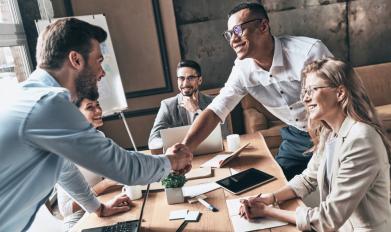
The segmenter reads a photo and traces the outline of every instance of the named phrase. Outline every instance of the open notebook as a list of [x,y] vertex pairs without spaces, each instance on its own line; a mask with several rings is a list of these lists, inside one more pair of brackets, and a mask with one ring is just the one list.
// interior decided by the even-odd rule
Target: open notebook
[[218,154],[211,159],[204,163],[199,166],[202,168],[208,167],[217,168],[221,168],[233,159],[239,156],[242,150],[247,147],[250,143],[247,143],[239,148],[235,151],[230,154]]
[[262,218],[254,219],[250,221],[243,218],[239,216],[239,210],[241,203],[240,204],[240,199],[246,199],[247,197],[243,198],[239,198],[226,201],[229,215],[231,222],[235,232],[241,232],[258,230],[276,227],[287,225],[289,223],[269,218]]

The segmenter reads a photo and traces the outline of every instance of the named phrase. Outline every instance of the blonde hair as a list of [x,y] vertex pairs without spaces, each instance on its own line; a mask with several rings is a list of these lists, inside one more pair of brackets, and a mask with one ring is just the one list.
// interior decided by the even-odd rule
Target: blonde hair
[[[388,153],[389,162],[391,163],[391,147],[390,142],[386,136],[385,132],[375,110],[373,103],[369,98],[363,85],[361,80],[351,66],[344,62],[333,58],[326,58],[324,59],[316,60],[306,66],[302,72],[302,86],[303,88],[308,74],[312,73],[327,82],[328,85],[335,87],[344,86],[346,90],[345,98],[340,103],[344,114],[359,122],[365,123],[373,127],[380,135]],[[310,150],[314,151],[323,149],[326,138],[330,135],[331,129],[324,121],[320,121],[316,122],[309,119],[308,123],[310,136],[313,138],[314,147]]]

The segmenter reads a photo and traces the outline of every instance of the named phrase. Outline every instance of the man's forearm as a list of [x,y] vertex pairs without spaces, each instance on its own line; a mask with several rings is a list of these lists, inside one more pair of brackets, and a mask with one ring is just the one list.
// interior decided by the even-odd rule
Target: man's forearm
[[211,110],[207,109],[202,112],[200,116],[197,117],[186,136],[182,142],[182,143],[186,145],[191,149],[189,150],[194,151],[199,144],[211,133],[218,124],[220,122],[220,118]]

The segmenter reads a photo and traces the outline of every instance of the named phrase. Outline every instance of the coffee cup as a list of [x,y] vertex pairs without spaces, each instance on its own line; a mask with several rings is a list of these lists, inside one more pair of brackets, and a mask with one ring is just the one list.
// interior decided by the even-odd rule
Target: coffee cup
[[232,134],[227,136],[227,151],[232,152],[233,152],[239,148],[240,146],[240,138],[238,134]]
[[122,192],[126,194],[131,200],[136,200],[142,198],[142,191],[141,186],[135,185],[137,186],[125,186],[122,188]]

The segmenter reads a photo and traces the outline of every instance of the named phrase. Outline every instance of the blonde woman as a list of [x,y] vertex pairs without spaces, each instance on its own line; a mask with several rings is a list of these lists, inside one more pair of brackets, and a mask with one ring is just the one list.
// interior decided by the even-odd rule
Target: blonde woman
[[[314,145],[313,149],[314,154],[305,171],[301,174],[296,176],[283,188],[273,193],[263,194],[259,197],[243,201],[239,213],[247,219],[266,216],[296,224],[299,230],[336,231],[390,231],[389,227],[391,218],[390,197],[390,145],[381,126],[373,105],[369,99],[361,82],[351,67],[341,61],[333,59],[323,59],[311,63],[305,67],[302,73],[302,97],[307,109]],[[318,186],[320,191],[320,206],[313,208],[302,206],[298,207],[295,212],[267,206],[298,197],[303,197],[315,190]]]

